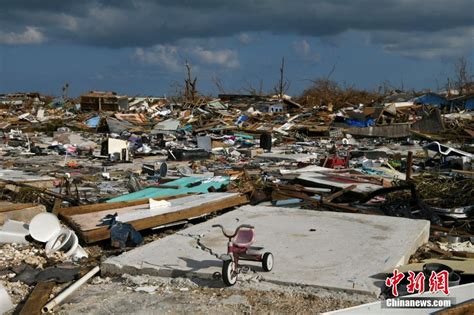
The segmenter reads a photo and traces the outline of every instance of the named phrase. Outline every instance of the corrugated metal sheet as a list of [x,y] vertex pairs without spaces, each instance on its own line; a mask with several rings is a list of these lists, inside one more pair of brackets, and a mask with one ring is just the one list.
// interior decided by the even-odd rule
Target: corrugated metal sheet
[[374,126],[359,128],[349,128],[345,131],[352,135],[360,136],[373,137],[378,137],[397,138],[406,137],[410,135],[410,129],[411,123],[403,123],[399,124],[393,124],[385,126]]

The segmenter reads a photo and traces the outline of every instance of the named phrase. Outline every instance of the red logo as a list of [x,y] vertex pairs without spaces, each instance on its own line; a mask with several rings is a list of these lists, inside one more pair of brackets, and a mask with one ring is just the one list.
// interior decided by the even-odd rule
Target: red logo
[[450,294],[449,293],[449,272],[444,270],[437,273],[433,270],[429,279],[430,292],[433,293],[440,291],[441,291],[446,295]]
[[386,286],[392,288],[392,295],[396,297],[398,296],[398,291],[397,287],[400,282],[402,281],[405,276],[403,273],[399,273],[398,269],[395,269],[392,277],[388,277],[385,281]]
[[425,275],[421,272],[419,272],[415,277],[415,273],[412,271],[408,271],[409,275],[407,279],[408,279],[409,283],[407,286],[407,292],[410,293],[415,293],[416,290],[419,293],[423,293],[425,290]]
[[[444,270],[437,273],[433,270],[429,278],[429,293],[435,293],[439,291],[443,292],[445,295],[449,295],[449,272]],[[426,278],[422,271],[417,273],[412,271],[408,271],[408,275],[407,279],[409,283],[407,285],[407,293],[421,293],[425,292],[425,282]],[[400,273],[398,269],[394,269],[392,277],[387,277],[385,281],[386,286],[392,289],[392,295],[397,298],[398,292],[397,286],[405,277],[404,273]]]

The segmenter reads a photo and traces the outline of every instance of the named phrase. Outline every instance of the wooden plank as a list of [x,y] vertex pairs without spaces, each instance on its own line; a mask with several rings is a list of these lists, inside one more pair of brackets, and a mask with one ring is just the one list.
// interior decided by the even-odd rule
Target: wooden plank
[[22,203],[18,204],[14,203],[0,203],[0,213],[2,212],[6,212],[20,210],[37,206],[37,204],[31,203]]
[[33,217],[40,213],[46,212],[46,210],[45,206],[41,205],[33,205],[33,206],[21,209],[16,209],[18,210],[0,212],[0,226],[4,224],[8,219],[12,220],[21,221],[27,223],[31,221]]
[[359,209],[352,207],[346,204],[333,203],[329,202],[324,202],[322,205],[333,209],[342,210],[347,212],[358,213],[359,211]]
[[435,252],[443,255],[447,257],[452,257],[453,255],[453,253],[448,251],[443,250],[436,246],[431,243],[426,244],[426,246],[431,250]]
[[69,216],[69,218],[73,223],[76,226],[81,230],[84,231],[97,229],[97,224],[100,224],[102,219],[107,215],[112,215],[116,213],[120,216],[129,212],[133,212],[135,210],[140,210],[149,209],[149,205],[143,204],[144,205],[139,205],[131,207],[126,207],[117,209],[113,209],[95,212],[85,214],[81,214]]
[[[474,259],[464,258],[456,258],[452,257],[450,258],[436,258],[424,259],[422,262],[403,265],[396,268],[401,272],[407,272],[408,270],[417,271],[422,271],[424,265],[428,263],[434,263],[443,264],[448,266],[457,271],[462,273],[464,275],[474,275]],[[393,272],[393,268],[392,270],[387,270],[387,272]]]
[[474,314],[474,300],[472,299],[465,302],[452,306],[453,307],[443,309],[435,313],[435,314],[440,315],[463,315]]
[[474,171],[461,170],[457,170],[453,169],[450,171],[452,172],[465,175],[474,176]]
[[315,195],[313,194],[321,195],[321,192],[317,191],[314,190],[314,187],[305,187],[301,185],[296,184],[292,185],[286,185],[270,183],[268,185],[276,190],[282,190],[300,192],[309,193],[307,194]]
[[[227,199],[208,203],[183,210],[159,215],[152,217],[145,218],[128,222],[138,231],[171,223],[182,220],[185,220],[198,217],[228,208],[241,205],[249,202],[248,198],[244,195],[237,195]],[[110,238],[110,231],[107,226],[84,232],[80,230],[68,216],[68,221],[74,228],[82,239],[87,243],[91,243]]]
[[332,209],[342,210],[342,211],[354,213],[360,213],[376,215],[383,215],[379,212],[377,212],[365,209],[360,209],[360,210],[354,207],[349,206],[348,204],[336,203],[329,202],[326,202],[322,203],[323,208],[324,207],[328,207]]
[[330,202],[334,199],[344,194],[345,193],[354,189],[358,186],[356,185],[351,185],[347,187],[324,198],[323,197],[323,202]]
[[311,198],[308,195],[291,191],[285,191],[282,190],[278,191],[273,191],[272,194],[272,199],[273,201],[280,200],[297,199],[301,199],[305,204],[309,206],[313,209],[317,209],[320,205],[319,201]]
[[56,282],[38,282],[37,284],[29,296],[25,304],[21,310],[19,314],[22,315],[37,315],[41,314],[41,310],[46,303],[48,302],[50,294],[55,286]]
[[24,187],[33,190],[37,191],[44,194],[65,200],[75,205],[79,204],[79,201],[73,198],[60,194],[54,192],[49,190],[46,188],[42,188],[36,187],[30,183],[21,182],[17,182],[5,179],[0,179],[0,181],[4,182],[4,183],[20,187]]
[[[309,182],[318,185],[319,187],[344,188],[348,187],[354,184],[358,186],[352,191],[362,194],[366,194],[377,190],[384,187],[380,184],[367,183],[359,182],[351,178],[344,177],[337,175],[334,176],[334,172],[328,175],[313,173],[303,173],[298,176],[297,179],[305,184]],[[336,179],[336,176],[341,177]]]
[[462,236],[474,236],[474,235],[466,232],[459,228],[452,228],[444,227],[432,224],[430,227],[431,230],[440,231],[444,232],[451,233],[455,232],[457,235]]
[[57,215],[58,210],[62,207],[61,206],[62,200],[58,198],[55,198],[54,201],[52,212],[52,213]]
[[446,138],[442,136],[438,135],[436,135],[424,133],[410,129],[409,132],[419,137],[433,141],[442,141],[446,140]]
[[198,133],[202,131],[206,131],[222,123],[218,121],[213,121],[215,122],[211,122],[201,127],[194,130],[193,129],[193,133]]
[[155,188],[172,189],[180,189],[181,187],[177,185],[166,185],[160,184],[162,185],[153,185],[147,186],[147,188],[151,187]]
[[218,193],[214,194],[206,194],[199,196],[194,195],[176,199],[169,201],[165,201],[170,205],[151,210],[149,204],[146,204],[116,209],[107,210],[84,214],[71,215],[70,218],[79,229],[84,232],[90,230],[98,229],[97,225],[101,223],[103,218],[110,215],[118,214],[117,220],[124,222],[128,222],[140,219],[147,218],[167,213],[170,213],[187,209],[199,205],[203,205],[216,202],[220,200],[226,200],[234,196],[238,195],[238,193],[229,194],[227,193]]
[[[146,199],[142,199],[134,201],[126,201],[107,203],[95,204],[66,208],[62,208],[58,209],[57,213],[59,217],[64,218],[68,216],[79,214],[83,214],[101,211],[104,210],[117,209],[126,207],[139,205],[148,204],[149,200],[148,198]],[[169,200],[191,195],[189,194],[180,194],[182,195],[168,196],[164,197],[152,198],[152,199],[157,201],[162,200]]]
[[467,258],[474,258],[474,253],[461,251],[453,251],[453,256]]

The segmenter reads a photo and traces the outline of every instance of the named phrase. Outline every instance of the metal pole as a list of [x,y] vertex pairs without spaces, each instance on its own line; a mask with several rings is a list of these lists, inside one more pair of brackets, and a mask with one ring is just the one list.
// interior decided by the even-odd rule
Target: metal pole
[[413,153],[412,151],[408,151],[407,161],[406,170],[406,180],[410,180],[412,175],[412,171],[413,157]]

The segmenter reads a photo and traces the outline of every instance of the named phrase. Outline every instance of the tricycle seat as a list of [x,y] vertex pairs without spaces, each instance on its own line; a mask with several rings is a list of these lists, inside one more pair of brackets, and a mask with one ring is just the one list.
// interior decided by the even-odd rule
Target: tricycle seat
[[247,247],[251,245],[255,240],[255,233],[254,229],[242,229],[244,228],[240,229],[235,237],[232,242],[234,246],[241,247]]

